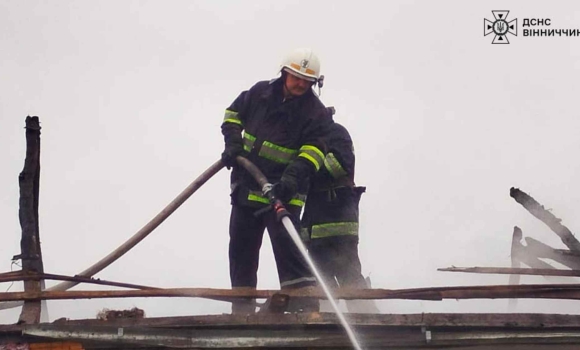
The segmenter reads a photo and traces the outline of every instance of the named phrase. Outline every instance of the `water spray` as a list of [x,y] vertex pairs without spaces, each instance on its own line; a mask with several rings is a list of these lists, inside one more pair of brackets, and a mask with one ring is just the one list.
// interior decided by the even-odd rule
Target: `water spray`
[[272,190],[273,186],[255,165],[245,158],[238,156],[236,159],[238,163],[246,169],[254,178],[258,182],[262,189],[262,193],[269,199],[273,210],[278,220],[281,221],[293,241],[306,261],[315,276],[346,332],[353,346],[357,350],[362,350],[362,349],[352,329],[338,306],[329,289],[309,255],[305,246],[289,217],[290,215],[280,200],[276,198]]
[[345,330],[355,349],[362,350],[354,333],[341,311],[339,310],[338,305],[332,296],[329,289],[326,285],[315,266],[313,261],[310,257],[299,235],[289,217],[283,217],[281,221],[294,242],[304,257],[323,289],[327,297]]

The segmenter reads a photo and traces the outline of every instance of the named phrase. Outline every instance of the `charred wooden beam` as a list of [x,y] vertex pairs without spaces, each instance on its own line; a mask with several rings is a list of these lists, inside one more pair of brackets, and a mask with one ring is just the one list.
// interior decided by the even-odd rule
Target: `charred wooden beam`
[[580,252],[580,243],[574,236],[570,230],[565,226],[561,224],[561,220],[548,211],[533,198],[526,193],[516,188],[510,188],[510,196],[513,198],[534,216],[545,224],[555,233],[559,236],[564,244],[570,249],[577,252]]
[[488,274],[499,274],[522,275],[556,276],[569,277],[580,277],[580,270],[571,270],[549,269],[540,269],[518,268],[496,267],[451,267],[449,268],[439,268],[438,271],[453,272],[475,273]]
[[574,253],[574,252],[557,249],[551,247],[541,242],[530,237],[526,237],[525,240],[527,245],[518,253],[525,254],[529,256],[535,256],[539,258],[544,258],[553,260],[572,269],[580,269],[580,257],[569,253]]
[[523,235],[522,231],[518,226],[514,226],[512,237],[511,252],[511,257],[512,267],[520,267],[514,265],[519,265],[520,261],[517,259],[517,256],[520,252],[523,246],[521,242]]
[[[397,326],[412,327],[416,326],[437,327],[471,327],[554,328],[565,329],[580,328],[580,315],[542,314],[495,314],[485,313],[479,314],[441,313],[401,314],[355,314],[349,313],[344,315],[350,324],[357,326]],[[339,325],[340,321],[335,313],[294,313],[278,314],[259,313],[252,315],[229,315],[231,314],[143,318],[103,320],[92,319],[72,320],[60,320],[53,322],[56,324],[69,325],[131,327],[182,328],[226,328],[234,326],[265,326],[281,328],[285,326],[334,325]],[[17,332],[22,330],[24,326],[12,325],[0,325],[0,332],[10,331]]]
[[[469,299],[527,298],[538,299],[565,299],[580,300],[580,285],[574,284],[541,284],[543,285],[490,286],[440,287],[396,290],[378,289],[339,289],[331,291],[336,299],[395,299],[418,300]],[[144,290],[83,291],[53,291],[31,292],[10,292],[0,293],[0,301],[31,300],[49,300],[140,297],[187,297],[212,298],[268,298],[276,294],[284,294],[293,297],[307,297],[321,299],[326,299],[325,293],[319,288],[312,287],[293,290],[255,290],[251,288],[238,288],[231,290],[199,288],[187,288]]]
[[[529,254],[526,247],[521,242],[517,241],[512,241],[512,260],[515,259],[520,262],[534,269],[554,269],[556,268],[544,261],[535,255]],[[552,279],[555,277],[545,276],[548,279]]]
[[[512,263],[516,262],[520,262],[534,269],[541,270],[555,269],[556,268],[539,258],[548,258],[552,257],[554,261],[558,262],[573,268],[575,259],[573,255],[563,253],[558,250],[549,253],[550,247],[540,242],[528,237],[525,238],[525,242],[529,245],[525,246],[521,243],[521,230],[516,226],[514,229],[514,237],[512,241],[511,255]],[[544,274],[545,278],[554,282],[558,280],[550,274]],[[510,301],[512,305],[510,306],[513,308],[515,302]]]
[[[468,328],[523,329],[537,328],[544,329],[580,329],[580,315],[550,314],[492,314],[488,313],[478,314],[436,313],[406,314],[350,314],[344,314],[349,323],[357,329],[376,327],[424,327],[430,329],[445,328],[449,329],[456,328],[464,329]],[[340,321],[334,313],[289,313],[285,314],[275,314],[233,315],[228,314],[188,316],[141,318],[102,320],[96,319],[67,320],[61,319],[51,323],[55,325],[92,327],[97,326],[125,327],[138,328],[203,329],[236,329],[245,328],[290,329],[298,326],[302,328],[320,326],[328,327],[333,326],[340,327]],[[19,335],[27,325],[15,325],[0,325],[0,338],[7,334]]]
[[[521,268],[521,262],[517,259],[516,255],[517,249],[521,244],[521,240],[523,236],[522,231],[518,226],[514,226],[512,237],[511,254],[510,253],[511,260],[511,264],[512,268]],[[520,284],[521,279],[520,275],[510,275],[508,283],[510,285],[516,285]],[[510,299],[508,302],[508,309],[513,310],[517,307],[517,299]]]
[[524,255],[518,255],[518,259],[524,264],[532,268],[537,269],[555,269],[555,267],[554,267],[548,263],[543,261],[536,257]]
[[[38,117],[33,117],[27,116],[26,121],[26,156],[23,170],[19,176],[20,197],[19,204],[19,217],[22,230],[21,247],[21,253],[22,267],[23,271],[35,273],[43,273],[43,267],[41,250],[40,246],[38,212],[39,198],[40,160],[40,126]],[[24,305],[19,318],[19,322],[31,324],[40,322],[41,304],[39,300],[27,300]],[[25,292],[35,293],[40,292],[42,288],[41,281],[32,281],[24,281],[24,288]]]
[[134,289],[162,289],[160,288],[126,283],[109,281],[81,276],[68,276],[55,274],[39,273],[27,273],[24,271],[14,271],[6,273],[0,273],[0,283],[16,281],[29,281],[50,280],[69,281],[79,283],[87,283],[91,284],[111,286]]
[[[86,283],[100,285],[112,286],[124,288],[147,290],[161,290],[162,288],[118,282],[109,281],[87,277],[81,276],[68,276],[52,274],[41,274],[25,273],[22,271],[13,271],[5,273],[0,273],[0,283],[16,281],[26,281],[30,280],[34,281],[43,280],[56,280],[72,282],[76,285],[80,283]],[[231,302],[234,300],[233,299],[225,297],[210,297],[206,298],[218,301]],[[256,306],[260,306],[261,304],[256,303]],[[50,292],[50,289],[46,290]]]
[[565,249],[554,249],[556,252],[564,256],[573,257],[577,259],[580,258],[580,252],[577,252]]
[[[511,261],[511,268],[521,268],[521,262],[517,258],[517,252],[520,245],[521,247],[521,240],[523,236],[522,230],[518,227],[514,226],[512,237],[511,254],[510,253]],[[508,285],[516,285],[520,284],[520,275],[511,274],[509,278]],[[517,303],[517,299],[510,299],[508,302],[508,308],[511,310],[515,309]]]

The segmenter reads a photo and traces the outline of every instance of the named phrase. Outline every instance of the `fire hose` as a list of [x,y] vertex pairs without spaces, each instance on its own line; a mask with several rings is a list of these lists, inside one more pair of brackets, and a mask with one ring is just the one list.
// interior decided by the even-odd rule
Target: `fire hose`
[[[171,202],[167,206],[130,238],[113,251],[93,265],[81,272],[77,274],[77,276],[90,278],[110,265],[121,257],[145,238],[164,221],[191,196],[195,192],[212,177],[225,166],[220,160],[213,164],[206,170],[188,186]],[[81,282],[62,282],[45,290],[49,291],[65,291],[79,284]],[[15,307],[20,306],[24,303],[20,301],[18,302],[10,302],[0,303],[0,310],[9,309]]]

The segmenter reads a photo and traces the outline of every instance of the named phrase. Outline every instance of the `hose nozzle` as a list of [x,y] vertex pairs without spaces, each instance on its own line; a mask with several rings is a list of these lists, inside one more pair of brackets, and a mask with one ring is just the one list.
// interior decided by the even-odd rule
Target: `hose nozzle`
[[262,188],[262,192],[264,195],[265,196],[269,198],[273,188],[274,187],[273,184],[269,183],[265,183]]
[[270,206],[267,208],[271,208],[274,210],[277,220],[281,221],[283,217],[287,217],[291,215],[286,209],[281,200],[278,199],[275,194],[275,191],[273,191],[274,185],[270,183],[265,183],[262,188],[262,194],[268,198],[270,202]]

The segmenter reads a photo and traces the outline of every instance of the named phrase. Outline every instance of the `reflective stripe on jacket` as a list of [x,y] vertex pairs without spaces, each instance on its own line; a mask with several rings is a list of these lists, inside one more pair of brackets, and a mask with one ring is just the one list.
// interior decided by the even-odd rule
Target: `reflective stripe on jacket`
[[[271,183],[278,182],[288,167],[294,167],[296,161],[308,164],[313,174],[324,167],[325,149],[323,139],[327,127],[333,123],[323,104],[314,93],[310,90],[301,96],[284,101],[282,91],[282,80],[278,79],[272,82],[264,81],[258,83],[247,91],[242,92],[226,110],[222,125],[222,132],[226,138],[231,134],[242,133],[243,145],[245,156],[261,170]],[[260,191],[258,184],[243,168],[235,167],[232,173],[231,180],[232,184],[249,190],[247,199],[250,200],[249,191]],[[309,174],[301,174],[298,191],[303,194],[307,193],[308,185],[306,178]]]
[[323,238],[335,236],[358,236],[358,222],[335,222],[331,223],[327,223],[323,224],[312,225],[311,230],[311,239]]
[[[329,127],[325,140],[328,151],[323,162],[324,166],[313,179],[304,210],[302,225],[307,231],[310,239],[317,239],[340,236],[353,236],[358,237],[359,225],[359,203],[361,195],[365,191],[365,187],[356,187],[354,181],[355,159],[352,140],[347,130],[341,124],[335,123]],[[305,232],[301,232],[302,236],[305,237]]]

